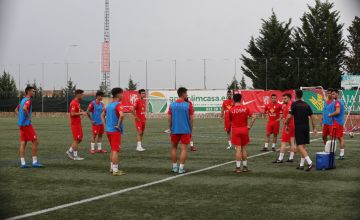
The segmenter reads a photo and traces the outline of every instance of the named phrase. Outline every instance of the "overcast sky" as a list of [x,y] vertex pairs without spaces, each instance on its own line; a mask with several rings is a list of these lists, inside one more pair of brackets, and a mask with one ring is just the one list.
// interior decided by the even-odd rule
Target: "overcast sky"
[[[130,74],[141,87],[145,87],[145,60],[148,60],[148,88],[174,88],[174,59],[177,59],[177,84],[193,88],[203,88],[203,63],[202,59],[206,58],[207,88],[216,89],[224,88],[232,78],[235,72],[234,58],[236,60],[236,70],[238,79],[242,76],[239,58],[246,48],[251,36],[258,36],[262,18],[269,18],[272,8],[280,20],[286,21],[291,17],[293,26],[299,25],[301,16],[307,9],[307,4],[313,5],[315,1],[299,0],[110,0],[111,64],[111,78],[113,87],[118,85],[119,61],[121,59],[120,74],[120,85],[125,87]],[[23,89],[25,82],[35,80],[44,85],[45,89],[59,88],[63,86],[65,81],[65,62],[69,62],[69,75],[77,84],[79,88],[90,89],[97,89],[100,81],[100,68],[101,44],[103,40],[104,0],[0,0],[0,68],[11,72],[18,83],[19,63],[21,72],[20,85]],[[332,0],[335,4],[335,9],[341,12],[341,21],[347,28],[355,16],[360,14],[359,0]],[[42,78],[42,63],[44,63],[44,78]],[[80,45],[76,47],[67,46],[73,44]]]

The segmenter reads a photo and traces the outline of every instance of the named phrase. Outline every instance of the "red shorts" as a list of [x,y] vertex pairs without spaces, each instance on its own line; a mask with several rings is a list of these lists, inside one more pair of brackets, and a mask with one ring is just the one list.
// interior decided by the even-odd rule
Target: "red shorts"
[[26,126],[22,126],[18,127],[20,128],[20,141],[25,142],[29,141],[33,141],[37,140],[37,136],[35,131],[33,127],[31,126],[33,125],[30,125]]
[[[344,126],[340,124],[335,121],[334,120],[334,126],[333,124],[332,128],[337,130],[335,130],[335,138],[339,138],[344,137]],[[332,132],[331,130],[331,134],[332,136]]]
[[238,127],[236,128],[232,128],[232,130],[231,141],[233,145],[238,146],[244,147],[250,142],[249,135],[249,129],[246,127]]
[[102,135],[104,132],[104,125],[92,125],[92,132],[93,136],[100,135]]
[[322,134],[323,137],[331,136],[332,135],[332,131],[333,127],[332,125],[323,125]]
[[179,144],[179,142],[182,144],[190,144],[191,139],[192,135],[190,134],[172,134],[170,135],[171,139],[171,143],[173,144],[177,144],[175,145]]
[[111,147],[111,151],[114,151],[119,152],[121,148],[121,133],[119,132],[107,132],[107,136]]
[[280,122],[278,121],[268,121],[267,123],[266,130],[266,134],[268,135],[273,134],[277,134],[275,135],[279,134],[280,126]]
[[71,128],[74,141],[81,141],[83,139],[83,135],[82,126],[80,125],[71,125]]
[[135,122],[136,128],[138,132],[144,132],[145,130],[146,125],[146,121],[138,121],[136,120]]
[[231,124],[230,119],[226,118],[224,120],[224,128],[225,132],[229,133],[231,130]]
[[289,132],[286,131],[286,127],[284,124],[282,131],[282,142],[284,142],[289,143],[292,137],[293,139],[295,136],[295,128],[294,126],[290,126],[290,128]]

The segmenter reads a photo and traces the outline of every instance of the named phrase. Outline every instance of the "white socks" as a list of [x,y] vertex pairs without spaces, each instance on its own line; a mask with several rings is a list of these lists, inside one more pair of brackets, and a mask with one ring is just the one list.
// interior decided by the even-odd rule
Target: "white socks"
[[180,164],[179,169],[183,170],[184,168],[184,164]]
[[303,167],[305,162],[305,158],[303,158],[301,157],[300,163],[300,167]]
[[102,143],[97,143],[98,150],[101,150],[102,148]]
[[141,141],[138,141],[137,143],[137,147],[140,148],[142,147],[142,145]]
[[289,159],[289,160],[293,160],[294,156],[294,152],[290,152]]
[[95,150],[95,143],[91,142],[91,150]]
[[308,165],[312,164],[312,162],[309,156],[306,156],[305,159],[308,164]]
[[69,152],[73,152],[73,150],[71,146],[70,145]]
[[231,141],[228,141],[228,146],[231,147],[232,145]]
[[74,157],[77,157],[78,156],[78,152],[77,151],[73,151]]
[[91,150],[95,150],[95,145],[97,145],[98,150],[101,150],[102,148],[102,143],[95,143],[91,142]]
[[37,156],[33,156],[32,158],[33,164],[37,163]]
[[241,161],[236,161],[236,167],[239,168],[240,168],[241,164]]
[[278,160],[282,161],[284,157],[284,153],[280,153],[279,156]]
[[21,162],[21,165],[26,165],[25,159],[22,157],[20,158]]
[[118,164],[113,164],[112,167],[113,172],[116,172],[114,173],[118,172]]
[[173,168],[177,168],[177,163],[173,163]]
[[193,141],[190,141],[190,146],[193,147],[194,145]]
[[276,146],[276,144],[274,143],[272,143],[272,148],[275,148]]
[[346,149],[340,149],[340,153],[339,156],[344,156],[344,150]]
[[243,166],[245,166],[246,168],[247,164],[247,160],[244,160],[243,162]]
[[265,144],[264,148],[268,148],[269,143],[265,143]]
[[111,171],[113,168],[113,164],[114,163],[110,162],[110,167]]

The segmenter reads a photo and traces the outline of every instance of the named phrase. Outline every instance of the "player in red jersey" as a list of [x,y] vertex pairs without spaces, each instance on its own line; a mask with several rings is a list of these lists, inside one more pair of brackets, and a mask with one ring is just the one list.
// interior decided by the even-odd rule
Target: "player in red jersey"
[[287,93],[283,95],[283,104],[282,108],[283,116],[283,120],[284,122],[282,132],[282,137],[280,150],[279,157],[272,163],[283,163],[283,159],[286,151],[286,143],[290,144],[290,154],[288,160],[285,162],[293,162],[294,155],[296,150],[295,139],[295,129],[294,120],[292,116],[289,120],[289,124],[288,129],[285,123],[291,109],[292,102],[291,99],[291,94]]
[[20,168],[29,168],[25,161],[25,149],[27,142],[32,142],[32,161],[33,159],[32,168],[40,168],[44,167],[43,164],[39,163],[37,158],[38,146],[38,139],[35,131],[32,125],[32,106],[31,99],[35,92],[34,87],[28,86],[25,90],[25,96],[15,110],[18,117],[18,124],[20,131],[20,145],[19,149],[20,155],[20,162],[21,160]]
[[268,116],[268,119],[266,129],[266,140],[265,145],[262,150],[263,151],[268,151],[268,147],[270,140],[270,136],[273,135],[272,151],[275,151],[275,147],[277,142],[277,138],[280,128],[280,116],[282,109],[282,105],[280,105],[277,101],[277,95],[272,93],[271,98],[271,103],[267,104],[265,107],[265,114],[269,115]]
[[[243,172],[248,172],[247,163],[247,156],[246,147],[250,141],[249,136],[249,131],[253,125],[255,121],[255,119],[252,115],[248,107],[241,104],[241,98],[242,98],[241,94],[234,94],[233,98],[234,102],[234,106],[229,110],[229,120],[231,124],[232,133],[231,138],[232,143],[236,149],[236,169],[233,171],[238,173]],[[252,119],[250,125],[248,125],[248,119],[250,116]],[[241,162],[242,161],[243,168],[241,171]]]
[[73,138],[74,140],[70,148],[66,152],[67,155],[70,159],[75,160],[83,160],[84,158],[79,157],[78,154],[78,146],[81,142],[83,138],[82,126],[81,121],[81,116],[86,116],[87,114],[86,112],[81,109],[80,102],[83,98],[84,94],[83,95],[84,91],[78,88],[75,92],[75,98],[71,101],[70,106],[70,122]]
[[[103,149],[102,148],[102,138],[104,131],[104,124],[103,124],[101,119],[101,115],[104,109],[104,105],[102,102],[102,98],[105,94],[101,91],[97,91],[96,94],[96,99],[90,103],[88,107],[86,112],[90,121],[92,125],[92,129],[91,148],[90,153],[93,154],[96,152],[99,153],[107,153],[107,151]],[[95,152],[95,145],[97,145],[97,149]],[[96,137],[97,139],[96,143],[95,144]]]
[[142,142],[145,129],[146,125],[146,99],[145,101],[146,95],[146,91],[143,89],[141,89],[137,92],[139,93],[139,97],[141,97],[136,100],[133,110],[133,114],[135,119],[135,124],[137,131],[137,146],[136,150],[141,152],[147,150],[142,147]]
[[228,145],[227,149],[231,149],[232,148],[231,139],[231,124],[229,118],[229,111],[234,104],[233,100],[232,99],[232,95],[233,95],[231,90],[228,90],[227,93],[227,99],[223,101],[222,106],[221,113],[221,117],[224,121],[224,129],[227,134],[228,140]]

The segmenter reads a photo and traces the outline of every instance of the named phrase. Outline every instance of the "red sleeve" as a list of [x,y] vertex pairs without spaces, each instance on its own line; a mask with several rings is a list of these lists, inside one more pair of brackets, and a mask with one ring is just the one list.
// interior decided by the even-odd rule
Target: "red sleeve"
[[225,101],[223,101],[222,106],[222,110],[225,110]]
[[24,105],[24,108],[25,106],[27,110],[29,110],[31,105],[31,100],[27,100]]
[[194,108],[192,103],[190,101],[189,106],[189,112],[190,116],[194,114]]
[[250,118],[252,116],[252,112],[251,112],[250,108],[247,107],[247,113]]
[[172,115],[171,105],[169,106],[168,115]]
[[88,110],[92,112],[93,112],[94,108],[93,102],[90,102],[89,107],[88,105]]
[[137,99],[134,104],[134,108],[135,110],[138,109],[139,103],[139,99]]
[[341,106],[339,101],[336,101],[335,106],[336,108],[340,108]]
[[80,110],[78,105],[74,103],[71,103],[70,106],[70,112],[79,112],[79,110]]

